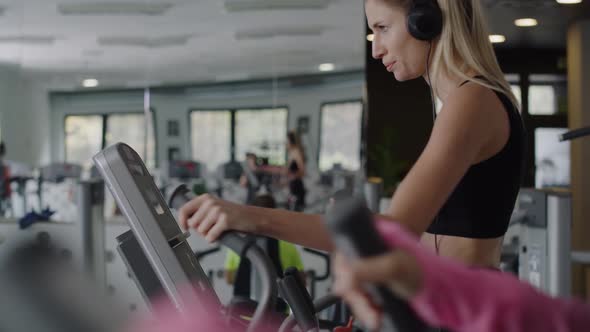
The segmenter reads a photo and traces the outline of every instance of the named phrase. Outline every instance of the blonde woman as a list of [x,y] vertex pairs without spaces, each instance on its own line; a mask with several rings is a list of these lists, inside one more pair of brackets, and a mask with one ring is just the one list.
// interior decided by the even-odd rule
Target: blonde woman
[[[372,53],[397,80],[404,81],[423,77],[442,104],[434,125],[428,144],[393,196],[390,208],[384,218],[397,223],[421,238],[421,243],[438,254],[474,267],[498,268],[502,239],[507,228],[522,178],[524,159],[524,130],[515,98],[499,67],[489,40],[480,2],[476,0],[365,0],[365,9],[368,23],[374,34]],[[231,229],[262,234],[310,247],[332,251],[333,245],[319,215],[311,215],[236,205],[205,194],[186,204],[181,210],[180,221],[182,226],[195,229],[212,242],[225,230]]]

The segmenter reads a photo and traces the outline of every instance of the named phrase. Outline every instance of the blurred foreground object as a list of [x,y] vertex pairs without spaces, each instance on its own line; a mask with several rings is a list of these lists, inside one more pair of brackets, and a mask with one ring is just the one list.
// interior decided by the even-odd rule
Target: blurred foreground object
[[124,310],[116,310],[116,306],[108,301],[105,295],[98,292],[98,288],[84,275],[68,264],[71,254],[58,251],[42,233],[35,241],[29,241],[7,251],[0,253],[0,309],[0,331],[15,332],[101,332],[105,331],[113,332],[120,331],[125,318],[121,314]]

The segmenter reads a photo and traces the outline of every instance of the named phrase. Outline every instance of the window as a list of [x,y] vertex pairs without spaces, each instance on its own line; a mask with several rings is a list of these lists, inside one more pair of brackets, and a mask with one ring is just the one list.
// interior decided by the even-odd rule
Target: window
[[556,113],[556,99],[555,92],[553,87],[549,85],[531,85],[529,89],[529,108],[531,114],[540,115],[551,115]]
[[123,142],[129,145],[138,152],[149,168],[155,167],[156,159],[155,134],[153,128],[153,119],[146,123],[144,113],[116,113],[118,114],[98,115],[75,115],[67,116],[65,120],[65,131],[66,161],[82,165],[89,168],[92,164],[91,158],[101,150],[109,146],[118,142]]
[[196,111],[192,111],[190,115],[191,121],[191,133],[192,155],[193,159],[206,165],[209,170],[214,170],[223,163],[228,162],[231,158],[231,112],[228,110],[213,111],[200,110]]
[[570,142],[561,142],[558,139],[559,135],[567,131],[567,128],[537,128],[535,131],[535,185],[537,188],[552,187],[565,187],[570,185]]
[[332,168],[334,164],[340,164],[343,168],[351,170],[358,170],[360,167],[360,151],[361,139],[362,117],[362,102],[348,102],[346,103],[335,103],[323,105],[321,111],[321,130],[319,160],[319,166],[320,170],[324,171]]
[[567,105],[567,82],[565,77],[558,75],[530,75],[530,83],[528,99],[529,105],[529,113],[532,115],[554,115],[560,113],[566,113]]
[[236,159],[243,160],[247,152],[252,152],[263,158],[268,158],[269,164],[276,165],[285,165],[285,143],[286,139],[288,110],[285,108],[276,108],[274,109],[242,109],[236,111],[236,123],[235,127],[236,141]]
[[208,170],[215,170],[222,164],[232,160],[244,160],[246,151],[256,153],[259,157],[268,158],[270,164],[285,164],[285,143],[287,128],[288,108],[261,108],[260,109],[218,110],[192,110],[190,114],[191,124],[191,139],[193,159],[207,165]]
[[88,168],[91,166],[91,159],[95,154],[101,150],[102,146],[103,120],[103,116],[97,115],[84,116],[72,115],[65,118],[65,158],[67,162],[78,164]]
[[138,114],[113,114],[106,117],[107,120],[105,140],[105,146],[109,146],[118,142],[124,142],[133,148],[145,162],[147,167],[150,168],[155,166],[155,156],[148,153],[148,151],[155,151],[155,139],[153,133],[146,129],[146,123],[144,114],[136,113]]

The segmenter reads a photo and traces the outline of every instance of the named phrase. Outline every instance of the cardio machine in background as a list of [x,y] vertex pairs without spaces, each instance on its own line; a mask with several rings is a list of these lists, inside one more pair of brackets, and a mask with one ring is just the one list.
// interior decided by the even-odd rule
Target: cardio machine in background
[[[590,253],[573,251],[571,245],[572,219],[572,196],[570,191],[566,189],[537,189],[527,188],[520,190],[509,228],[505,237],[505,242],[502,253],[502,270],[514,273],[522,280],[527,282],[548,294],[552,296],[567,297],[571,296],[571,263],[577,263],[586,264],[590,263]],[[590,127],[569,131],[559,136],[560,141],[566,141],[590,135]]]
[[194,193],[201,194],[207,192],[207,185],[205,177],[206,170],[205,165],[199,162],[191,160],[170,160],[166,165],[163,173],[165,174],[160,189],[165,195],[180,184],[186,184]]

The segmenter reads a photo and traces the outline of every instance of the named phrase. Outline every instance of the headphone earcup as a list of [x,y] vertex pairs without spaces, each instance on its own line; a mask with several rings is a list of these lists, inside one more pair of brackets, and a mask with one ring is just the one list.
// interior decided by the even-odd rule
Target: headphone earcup
[[436,0],[414,0],[408,14],[407,21],[408,30],[411,35],[418,40],[429,41],[437,37],[442,31],[443,23],[442,12]]

